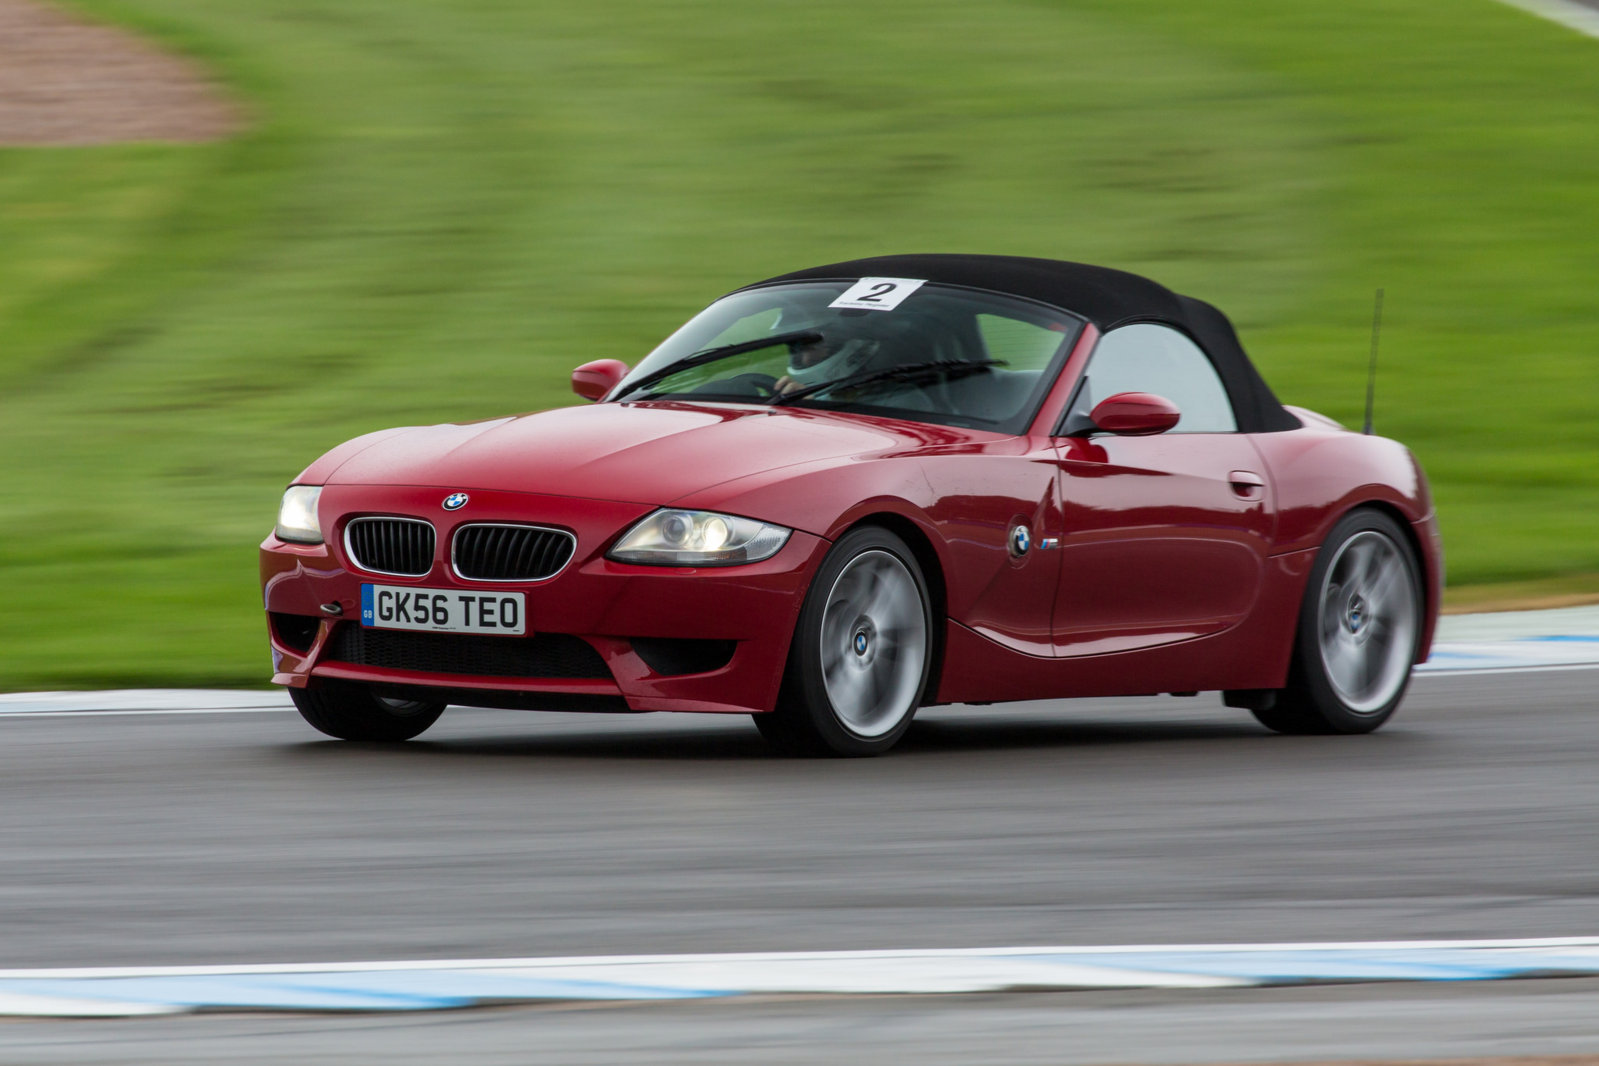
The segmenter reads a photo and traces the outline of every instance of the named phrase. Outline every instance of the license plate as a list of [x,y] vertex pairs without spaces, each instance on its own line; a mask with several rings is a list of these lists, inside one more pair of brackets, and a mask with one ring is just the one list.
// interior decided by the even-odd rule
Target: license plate
[[487,592],[456,589],[436,589],[362,584],[361,623],[366,627],[436,632],[517,635],[526,634],[525,594],[520,592]]

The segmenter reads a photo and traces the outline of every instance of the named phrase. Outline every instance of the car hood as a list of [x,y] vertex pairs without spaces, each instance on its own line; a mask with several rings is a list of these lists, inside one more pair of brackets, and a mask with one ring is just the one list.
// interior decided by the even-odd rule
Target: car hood
[[792,408],[737,407],[670,403],[624,404],[606,403],[484,421],[385,431],[337,448],[302,475],[302,481],[341,484],[426,485],[452,490],[491,489],[664,505],[688,494],[752,474],[823,460],[898,454],[932,445],[947,445],[985,434],[939,426]]

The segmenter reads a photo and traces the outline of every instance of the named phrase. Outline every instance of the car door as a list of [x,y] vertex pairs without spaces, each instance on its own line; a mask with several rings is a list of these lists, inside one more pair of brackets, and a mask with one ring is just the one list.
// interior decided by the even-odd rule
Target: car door
[[1223,632],[1246,618],[1259,596],[1274,530],[1274,503],[1264,464],[1248,435],[1240,433],[1230,399],[1209,357],[1184,333],[1159,323],[1135,323],[1106,333],[1088,363],[1062,426],[1063,435],[1083,425],[1094,404],[1117,393],[1145,391],[1175,402],[1182,417],[1173,429],[1154,436],[1122,436],[1089,431],[1056,439],[1062,518],[1058,593],[1052,623],[1055,654],[1067,657],[1136,650]]

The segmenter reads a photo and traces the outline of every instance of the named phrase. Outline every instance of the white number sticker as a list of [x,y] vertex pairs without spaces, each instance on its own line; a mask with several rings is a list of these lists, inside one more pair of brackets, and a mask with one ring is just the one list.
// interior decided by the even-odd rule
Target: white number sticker
[[872,277],[863,278],[828,305],[833,308],[880,310],[892,310],[911,294],[924,284],[925,280],[913,279]]

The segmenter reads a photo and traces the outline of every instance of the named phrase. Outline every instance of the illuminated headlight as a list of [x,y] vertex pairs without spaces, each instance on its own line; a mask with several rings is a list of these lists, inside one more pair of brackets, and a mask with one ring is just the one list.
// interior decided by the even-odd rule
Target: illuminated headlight
[[286,541],[314,544],[322,544],[323,538],[317,515],[317,507],[322,486],[290,485],[284,494],[275,531],[277,538]]
[[791,534],[789,529],[749,519],[709,512],[669,509],[653,512],[631,528],[608,554],[612,560],[630,563],[676,566],[721,566],[755,562],[769,558],[781,549]]

